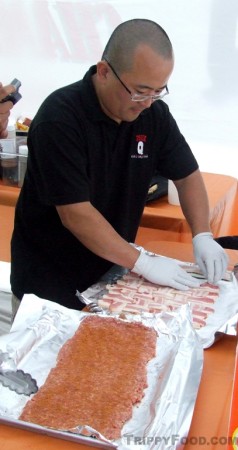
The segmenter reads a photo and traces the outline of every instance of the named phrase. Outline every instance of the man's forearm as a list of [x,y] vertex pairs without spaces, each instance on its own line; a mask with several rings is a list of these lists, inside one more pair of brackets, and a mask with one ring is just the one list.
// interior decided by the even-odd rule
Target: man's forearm
[[116,264],[120,265],[129,269],[133,268],[135,263],[139,256],[139,252],[119,235],[104,217],[88,202],[79,203],[79,204],[56,207],[64,226],[86,247],[91,251],[99,256]]
[[202,232],[210,231],[210,218],[209,203],[207,194],[205,186],[201,175],[199,171],[196,171],[184,180],[179,180],[176,184],[179,191],[180,201],[183,212],[186,219],[191,229],[193,237],[194,236]]

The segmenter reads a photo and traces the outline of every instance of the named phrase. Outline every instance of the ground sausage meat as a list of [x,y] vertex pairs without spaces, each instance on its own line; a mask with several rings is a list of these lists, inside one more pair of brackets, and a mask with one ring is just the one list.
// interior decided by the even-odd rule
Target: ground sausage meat
[[132,406],[142,399],[147,382],[147,362],[155,356],[157,335],[154,330],[141,324],[124,321],[108,317],[88,316],[83,321],[73,337],[65,343],[59,353],[56,367],[52,369],[47,378],[45,383],[34,397],[26,404],[19,419],[58,429],[69,430],[79,425],[89,425],[104,435],[107,439],[116,439],[120,437],[123,424],[132,417]]

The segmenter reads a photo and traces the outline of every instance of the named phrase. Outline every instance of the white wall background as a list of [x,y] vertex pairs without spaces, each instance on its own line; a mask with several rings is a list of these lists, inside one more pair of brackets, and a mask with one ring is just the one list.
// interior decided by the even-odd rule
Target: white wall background
[[175,50],[176,63],[174,72],[169,83],[170,94],[166,100],[183,133],[190,144],[200,164],[201,170],[226,174],[238,177],[237,159],[238,145],[238,0],[150,0],[4,0],[0,0],[1,25],[0,30],[0,80],[7,85],[15,76],[22,81],[21,91],[23,98],[14,109],[13,116],[25,115],[32,118],[43,100],[49,93],[59,87],[80,79],[89,67],[100,59],[103,49],[113,29],[121,22],[135,17],[152,19],[164,27],[171,39]]

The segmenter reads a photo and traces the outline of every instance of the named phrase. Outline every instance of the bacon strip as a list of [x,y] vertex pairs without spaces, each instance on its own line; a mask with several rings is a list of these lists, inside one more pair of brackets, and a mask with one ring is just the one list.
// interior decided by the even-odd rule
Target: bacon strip
[[131,312],[139,314],[143,311],[154,313],[165,311],[173,310],[184,304],[189,303],[191,304],[193,323],[196,328],[206,325],[206,320],[209,315],[214,312],[214,303],[219,294],[219,287],[211,285],[206,282],[202,284],[199,288],[191,289],[187,291],[181,291],[168,287],[159,286],[143,279],[142,277],[132,273],[128,273],[121,278],[115,285],[107,285],[108,293],[103,296],[99,301],[100,306],[112,312]]

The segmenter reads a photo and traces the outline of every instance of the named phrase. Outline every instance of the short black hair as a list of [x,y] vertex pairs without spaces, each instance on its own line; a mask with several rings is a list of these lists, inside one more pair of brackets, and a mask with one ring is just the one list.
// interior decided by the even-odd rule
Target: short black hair
[[133,58],[136,48],[141,44],[146,44],[157,53],[167,59],[172,59],[173,55],[173,50],[171,42],[166,32],[160,25],[153,21],[145,19],[132,19],[122,23],[118,26],[116,28],[109,39],[102,56],[102,60],[106,59],[113,66],[116,71],[121,72],[130,70],[133,62]]

